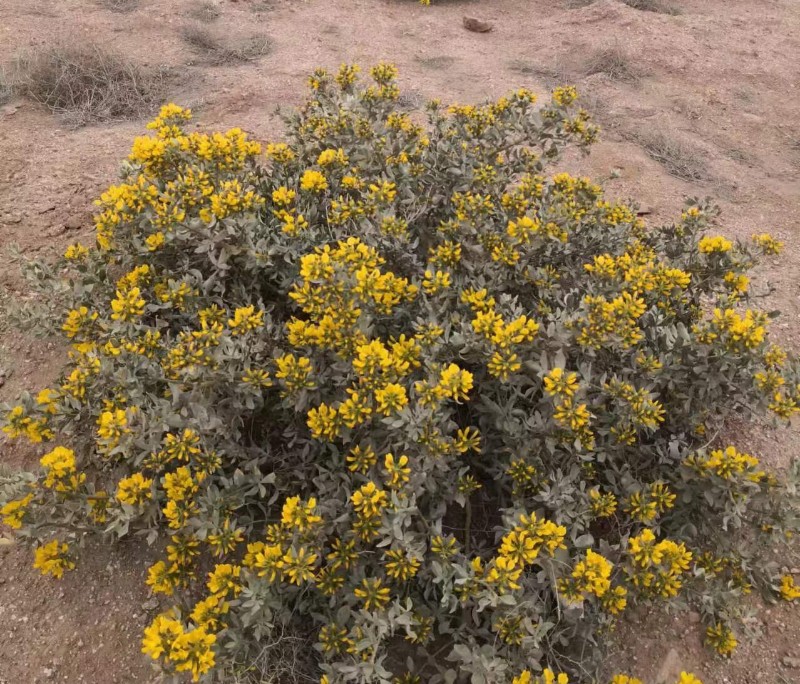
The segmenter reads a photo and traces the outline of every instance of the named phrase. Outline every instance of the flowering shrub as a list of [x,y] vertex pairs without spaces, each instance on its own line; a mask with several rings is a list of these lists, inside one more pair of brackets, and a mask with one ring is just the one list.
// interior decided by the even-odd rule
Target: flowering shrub
[[709,643],[723,655],[735,648],[737,598],[755,586],[791,601],[800,594],[792,579],[760,559],[759,552],[785,538],[798,518],[793,475],[784,483],[718,436],[727,418],[742,410],[770,412],[785,420],[798,411],[798,364],[767,338],[767,315],[749,307],[749,271],[759,254],[779,251],[779,242],[760,234],[750,246],[705,234],[715,210],[693,201],[675,224],[648,230],[632,206],[605,200],[600,187],[586,179],[546,171],[567,146],[588,147],[598,134],[571,87],[558,88],[541,108],[527,89],[483,106],[429,104],[427,127],[399,109],[394,67],[380,64],[365,87],[352,66],[311,75],[311,99],[288,120],[288,142],[259,146],[238,129],[212,135],[184,130],[191,112],[169,104],[134,144],[122,176],[97,202],[96,246],[71,245],[57,265],[30,264],[27,270],[42,294],[39,312],[21,311],[21,320],[55,323],[70,343],[69,362],[57,384],[6,408],[4,432],[48,445],[38,474],[18,474],[2,483],[3,521],[36,544],[36,567],[58,578],[73,567],[82,536],[141,534],[164,551],[146,583],[172,605],[145,629],[142,651],[171,672],[198,679],[233,670],[242,673],[265,642],[287,629],[311,636],[324,682],[564,682],[590,672],[592,649],[630,603],[683,597],[702,609]]

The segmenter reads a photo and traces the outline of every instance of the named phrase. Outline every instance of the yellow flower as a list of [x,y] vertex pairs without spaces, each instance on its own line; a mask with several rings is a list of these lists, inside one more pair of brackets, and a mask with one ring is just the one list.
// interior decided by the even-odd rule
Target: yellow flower
[[111,301],[112,312],[111,319],[125,322],[142,315],[144,313],[145,301],[140,296],[141,293],[139,287],[133,287],[126,291],[117,290],[115,299]]
[[75,243],[70,245],[69,245],[64,254],[64,258],[70,261],[82,261],[89,255],[89,249],[80,243]]
[[556,105],[564,107],[568,106],[578,98],[578,94],[576,88],[573,86],[562,86],[554,89],[552,93],[552,100]]
[[765,254],[771,254],[775,255],[780,253],[782,251],[784,244],[776,239],[768,233],[764,233],[762,234],[754,234],[752,238],[755,244],[761,248]]
[[212,648],[216,641],[216,635],[207,633],[203,627],[199,627],[191,631],[180,634],[172,643],[168,658],[175,666],[176,672],[191,672],[193,682],[199,681],[200,676],[213,669],[215,662],[215,655]]
[[145,243],[149,251],[153,252],[157,250],[164,245],[165,241],[165,237],[163,232],[159,231],[150,235],[145,239]]
[[198,626],[207,630],[212,629],[217,629],[220,625],[221,617],[229,611],[229,605],[220,596],[212,595],[196,603],[190,615],[193,622]]
[[169,566],[163,561],[158,561],[149,568],[146,583],[151,588],[154,593],[163,593],[167,595],[172,595],[177,584],[178,577],[174,566]]
[[283,572],[288,578],[290,582],[299,586],[304,582],[314,582],[315,576],[313,568],[317,560],[317,555],[309,552],[302,546],[298,551],[293,547],[282,557],[283,565]]
[[256,310],[254,305],[249,306],[238,308],[234,311],[234,317],[228,320],[228,324],[232,335],[242,335],[263,326],[264,310]]
[[683,671],[680,674],[680,678],[676,684],[703,684],[701,680],[694,675]]
[[551,396],[559,396],[572,397],[578,389],[577,374],[573,372],[565,373],[563,368],[557,367],[551,370],[544,378],[544,391]]
[[348,156],[342,148],[336,149],[327,149],[322,151],[318,157],[317,164],[321,166],[327,166],[335,163],[340,165],[344,165],[348,163]]
[[227,564],[217,564],[212,572],[208,574],[207,588],[212,595],[221,596],[227,596],[229,593],[235,596],[239,594],[242,588],[239,580],[241,572],[241,567],[237,565]]
[[301,189],[306,191],[315,192],[321,192],[327,189],[328,185],[327,181],[324,175],[318,171],[310,169],[304,172],[301,178]]
[[529,532],[525,530],[512,530],[503,537],[499,551],[501,555],[507,558],[516,565],[522,566],[533,563],[539,555],[539,549],[541,545],[541,539],[532,537]]
[[283,143],[269,143],[266,148],[266,155],[270,158],[280,163],[286,163],[291,161],[295,158],[295,154],[287,144]]
[[556,406],[554,414],[555,421],[562,427],[577,431],[589,424],[589,420],[591,415],[588,410],[586,404],[574,404],[572,399],[566,399]]
[[28,506],[33,499],[33,494],[29,494],[21,499],[12,500],[6,503],[0,510],[0,514],[3,518],[3,523],[14,529],[20,529],[22,526],[22,521]]
[[99,315],[95,312],[90,312],[87,307],[83,306],[77,309],[69,311],[62,325],[62,329],[70,339],[75,338],[80,332],[85,332],[92,322],[96,320]]
[[717,253],[724,253],[730,251],[733,246],[732,242],[721,236],[705,236],[699,241],[698,246],[699,251],[706,254]]
[[352,472],[359,472],[364,473],[377,462],[377,455],[371,446],[361,447],[356,445],[345,458],[348,465],[348,469]]
[[153,480],[144,477],[141,473],[137,472],[130,476],[119,481],[117,488],[116,496],[117,500],[124,504],[135,506],[140,505],[152,497],[152,493],[151,488]]
[[321,404],[318,408],[313,408],[308,411],[307,418],[307,423],[312,435],[315,439],[326,440],[330,441],[335,439],[338,434],[340,425],[340,418],[336,409],[325,404]]
[[369,610],[380,610],[390,601],[390,591],[388,587],[384,587],[380,578],[364,578],[354,591],[354,595],[363,602],[364,609]]
[[451,398],[457,401],[468,399],[468,394],[473,386],[473,375],[468,371],[462,369],[452,362],[448,367],[441,371],[438,384],[437,389],[441,396]]
[[738,642],[730,628],[726,625],[722,623],[717,623],[707,628],[706,633],[706,643],[717,651],[717,653],[723,656],[728,656],[734,651],[738,644]]
[[800,598],[800,588],[795,583],[793,576],[788,574],[782,576],[780,592],[782,598],[786,601],[793,601]]
[[386,574],[395,579],[402,581],[407,581],[415,576],[420,566],[420,560],[417,558],[408,554],[401,549],[395,549],[386,552],[384,555]]
[[310,498],[306,501],[302,501],[299,496],[295,496],[287,498],[282,508],[281,518],[281,522],[285,527],[290,528],[302,533],[308,531],[314,526],[322,522],[322,517],[316,514],[316,510],[317,502],[316,498]]
[[169,655],[173,644],[177,638],[184,634],[183,627],[179,621],[165,615],[159,615],[153,621],[144,631],[144,637],[142,643],[142,652],[155,660],[159,659],[163,655]]
[[486,581],[497,586],[498,593],[503,594],[509,591],[520,589],[520,586],[517,582],[522,573],[522,566],[518,565],[514,559],[501,555],[494,559],[490,567],[486,576]]
[[40,570],[43,576],[49,574],[58,579],[62,577],[65,570],[73,570],[76,564],[70,560],[66,556],[70,547],[65,543],[59,543],[56,539],[52,541],[44,545],[38,547],[35,551],[35,559],[33,567]]
[[380,515],[388,503],[386,491],[377,488],[374,482],[370,481],[359,488],[351,497],[354,508],[358,513],[366,517],[372,518]]
[[408,404],[408,398],[404,387],[396,383],[390,383],[375,391],[375,397],[377,404],[377,410],[386,416],[388,416],[399,411]]
[[409,461],[407,455],[402,455],[396,458],[390,453],[385,456],[384,464],[384,468],[387,474],[387,488],[396,489],[409,481],[411,469],[408,465]]
[[284,186],[280,186],[272,192],[272,197],[273,203],[279,206],[288,206],[294,203],[296,196],[296,192]]
[[434,294],[451,286],[451,276],[449,272],[439,270],[435,271],[429,270],[425,270],[422,286],[424,291],[428,294]]

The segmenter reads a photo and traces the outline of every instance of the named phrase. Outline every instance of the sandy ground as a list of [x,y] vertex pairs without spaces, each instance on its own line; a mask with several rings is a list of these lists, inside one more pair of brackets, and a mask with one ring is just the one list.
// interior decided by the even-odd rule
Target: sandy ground
[[[575,82],[605,130],[590,158],[570,165],[603,180],[610,196],[635,198],[649,210],[654,224],[676,216],[686,196],[711,196],[720,201],[724,233],[745,239],[755,232],[771,231],[787,244],[786,254],[760,268],[760,276],[775,287],[764,306],[784,312],[773,332],[794,349],[800,325],[798,218],[800,213],[800,3],[795,0],[662,0],[681,12],[676,15],[638,11],[617,0],[598,0],[585,6],[574,0],[439,0],[427,9],[410,0],[264,0],[217,1],[220,17],[209,26],[235,43],[263,33],[271,42],[270,53],[246,65],[210,67],[202,62],[181,37],[183,28],[198,23],[190,14],[197,4],[186,0],[141,0],[131,12],[119,13],[94,0],[4,0],[0,5],[0,64],[7,64],[19,53],[60,40],[97,42],[146,67],[171,69],[169,99],[194,108],[198,125],[205,129],[240,126],[261,140],[280,138],[281,124],[275,109],[303,101],[305,76],[317,65],[335,69],[343,60],[368,65],[384,58],[399,65],[401,85],[414,103],[436,96],[446,101],[481,101],[523,84],[544,94],[555,82]],[[0,684],[56,681],[97,683],[152,681],[154,672],[139,654],[137,635],[153,609],[143,585],[145,563],[138,548],[87,548],[81,567],[57,583],[37,576],[24,549],[0,545]],[[119,163],[146,120],[73,129],[35,104],[17,98],[0,108],[0,250],[16,243],[27,255],[49,256],[90,231],[91,200],[114,180]],[[800,622],[797,609],[754,605],[753,632],[729,663],[713,659],[702,647],[699,629],[689,617],[637,610],[620,625],[614,659],[622,669],[653,681],[670,652],[710,684],[792,684],[800,681]],[[55,376],[63,356],[55,343],[19,336],[0,316],[0,377],[7,370],[0,401],[9,401],[22,389],[38,389]],[[800,453],[798,428],[776,431],[746,424],[737,439],[777,469]],[[675,177],[641,147],[642,136],[656,130],[688,147],[696,179],[688,182]],[[621,51],[634,77],[620,80],[603,73],[586,75],[599,50]],[[25,288],[5,253],[0,264],[0,303],[26,297]],[[31,463],[37,454],[0,442],[0,464],[14,467]],[[464,14],[492,21],[491,33],[470,33],[461,26]]]

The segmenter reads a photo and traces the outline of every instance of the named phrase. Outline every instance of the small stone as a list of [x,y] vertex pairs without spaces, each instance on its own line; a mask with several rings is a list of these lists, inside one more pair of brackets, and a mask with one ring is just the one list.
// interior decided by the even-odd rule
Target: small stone
[[677,650],[673,648],[671,648],[662,662],[655,679],[655,684],[672,684],[679,679],[683,668],[683,664]]
[[79,230],[85,225],[86,221],[86,215],[82,213],[74,214],[65,220],[64,225],[65,230]]
[[796,658],[788,656],[784,656],[781,661],[784,666],[788,668],[796,669],[800,669],[800,658]]
[[494,27],[491,23],[472,17],[465,17],[463,19],[463,25],[468,31],[483,33],[491,31]]
[[146,611],[151,611],[157,609],[159,605],[159,601],[156,597],[152,597],[146,601],[142,605],[142,609]]

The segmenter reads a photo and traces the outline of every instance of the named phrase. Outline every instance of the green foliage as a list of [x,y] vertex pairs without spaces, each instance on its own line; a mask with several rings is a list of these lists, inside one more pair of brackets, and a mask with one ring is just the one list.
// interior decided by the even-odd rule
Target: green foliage
[[170,104],[134,144],[122,180],[98,200],[96,249],[73,244],[56,265],[31,263],[27,270],[42,297],[39,313],[22,311],[21,321],[57,324],[72,345],[69,363],[57,385],[8,408],[4,430],[11,436],[58,443],[42,459],[42,473],[3,481],[3,519],[37,545],[36,566],[58,577],[73,566],[77,544],[85,534],[141,535],[165,548],[147,583],[175,605],[146,629],[143,650],[169,671],[207,678],[263,660],[262,646],[286,633],[310,635],[326,682],[531,682],[531,671],[588,677],[605,632],[629,603],[682,597],[701,608],[714,647],[729,652],[739,597],[752,586],[777,591],[780,580],[758,554],[798,525],[793,475],[787,484],[762,470],[756,458],[719,444],[728,416],[770,411],[785,419],[797,411],[797,363],[767,339],[765,313],[740,307],[750,298],[747,274],[758,253],[778,251],[779,243],[763,234],[752,247],[703,234],[716,211],[694,201],[675,224],[648,230],[632,206],[609,202],[590,180],[545,172],[569,145],[585,149],[598,134],[570,87],[556,89],[542,108],[525,89],[486,106],[429,104],[427,126],[398,111],[394,67],[378,64],[365,87],[353,66],[311,76],[312,98],[287,120],[289,142],[258,146],[237,129],[213,136],[183,130],[191,113]]

